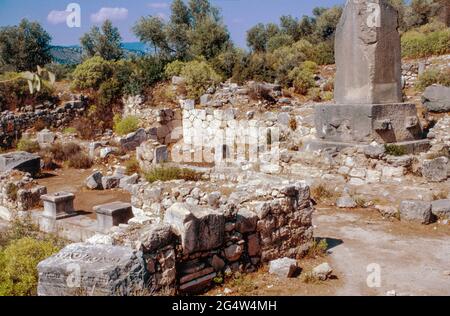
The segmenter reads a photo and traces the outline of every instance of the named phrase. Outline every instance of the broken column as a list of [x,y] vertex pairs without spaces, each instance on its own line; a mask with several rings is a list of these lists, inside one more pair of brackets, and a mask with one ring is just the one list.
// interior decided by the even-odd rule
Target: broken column
[[398,12],[385,0],[359,0],[357,1],[347,1],[344,11],[336,31],[335,44],[336,61],[335,98],[337,104],[322,105],[316,106],[315,120],[318,137],[327,141],[353,143],[370,143],[374,141],[381,143],[392,143],[417,140],[421,138],[422,131],[414,104],[402,103],[401,64],[401,57],[400,36],[398,30]]
[[134,217],[131,204],[122,202],[115,202],[96,206],[92,209],[96,212],[97,216],[98,229],[103,232],[109,231],[112,227],[117,226],[121,224],[127,224],[130,219]]

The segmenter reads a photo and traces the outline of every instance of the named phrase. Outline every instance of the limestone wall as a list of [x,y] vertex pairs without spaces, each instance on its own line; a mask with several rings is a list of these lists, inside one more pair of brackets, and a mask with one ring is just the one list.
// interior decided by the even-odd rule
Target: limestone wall
[[71,101],[65,103],[58,107],[49,106],[38,109],[20,113],[16,113],[7,111],[1,114],[0,123],[0,146],[5,147],[9,147],[15,140],[20,138],[22,133],[33,126],[40,121],[44,122],[46,126],[55,128],[67,125],[76,117],[80,115],[85,111],[87,104],[83,101]]
[[22,212],[31,210],[39,206],[40,200],[40,196],[47,193],[47,187],[37,185],[32,179],[30,175],[17,171],[11,171],[9,172],[5,172],[0,175],[0,218],[7,221],[13,220],[15,216]]
[[[162,214],[160,223],[141,225],[131,225],[126,228],[119,228],[107,236],[92,239],[85,244],[77,245],[75,249],[90,248],[89,252],[82,252],[74,256],[70,247],[39,264],[39,295],[72,295],[76,293],[91,294],[93,284],[96,283],[95,294],[115,294],[109,286],[113,284],[127,294],[145,293],[153,295],[170,294],[194,294],[204,290],[214,283],[224,279],[236,272],[244,273],[254,271],[260,264],[282,257],[302,257],[308,249],[313,239],[312,215],[313,209],[308,186],[299,183],[268,188],[248,188],[236,192],[225,198],[216,192],[205,195],[196,202],[194,198],[186,200],[191,203],[175,202]],[[144,281],[139,289],[133,288],[133,293],[126,285],[128,280],[120,275],[109,273],[110,255],[125,249],[138,255],[144,263],[136,265],[136,271],[141,271],[142,264],[145,268],[145,273],[139,277]],[[61,283],[71,275],[70,269],[62,269],[66,265],[73,268],[80,267],[79,283],[76,287]],[[183,201],[180,194],[187,196],[204,195],[191,188],[187,194],[179,192],[173,194]],[[121,262],[121,266],[131,266],[137,262],[134,256],[129,263]],[[133,285],[140,283],[134,274]],[[97,253],[102,254],[93,258],[88,253]],[[167,196],[164,192],[155,192]]]

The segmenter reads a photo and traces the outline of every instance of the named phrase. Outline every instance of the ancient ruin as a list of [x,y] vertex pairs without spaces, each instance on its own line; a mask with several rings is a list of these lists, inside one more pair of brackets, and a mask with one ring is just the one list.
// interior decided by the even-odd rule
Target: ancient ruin
[[[108,81],[85,89],[71,89],[74,73],[58,83],[56,98],[0,113],[0,233],[11,238],[29,228],[32,240],[56,242],[55,250],[36,261],[34,295],[53,296],[270,295],[448,295],[448,263],[450,259],[450,106],[445,74],[450,68],[450,53],[406,59],[402,54],[401,26],[398,11],[385,0],[347,0],[344,8],[332,8],[325,19],[340,18],[335,32],[322,42],[311,44],[304,37],[294,43],[281,26],[279,35],[243,59],[255,73],[269,67],[272,80],[226,74],[226,69],[194,94],[192,86],[214,70],[203,58],[194,58],[195,69],[176,71],[184,61],[176,60],[161,67],[161,74],[141,77],[143,71],[157,71],[154,56],[103,60],[97,55],[75,67],[81,87],[103,67]],[[317,64],[304,57],[321,53],[333,39],[336,64]],[[368,286],[368,273],[382,269],[383,281],[380,286]],[[416,88],[434,73],[440,72],[441,83]],[[128,75],[130,85],[118,86],[119,77]],[[164,78],[143,87],[138,85],[152,77]],[[213,62],[240,57],[226,53]],[[189,75],[199,69],[205,72],[189,81]],[[427,25],[425,34],[436,32],[436,25]],[[299,91],[300,83],[311,85],[308,92]],[[280,41],[289,43],[277,49],[272,46]],[[320,18],[321,10],[316,10],[312,23]],[[266,26],[255,31],[268,32],[272,29]]]

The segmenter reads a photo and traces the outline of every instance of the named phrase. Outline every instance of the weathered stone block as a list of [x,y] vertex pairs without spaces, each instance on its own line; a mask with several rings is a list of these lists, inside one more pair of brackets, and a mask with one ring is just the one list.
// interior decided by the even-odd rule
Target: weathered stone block
[[285,258],[281,258],[281,259],[274,260],[270,262],[269,271],[269,273],[276,275],[281,278],[290,278],[294,276],[298,268],[296,259]]
[[183,248],[183,252],[186,254],[191,254],[196,252],[212,250],[221,246],[224,240],[225,228],[225,219],[223,214],[217,211],[188,204],[176,203],[167,210],[165,215],[164,222],[172,226],[173,229],[176,234],[181,237],[181,241]]
[[118,176],[103,176],[101,182],[102,180],[102,188],[105,190],[107,190],[119,187],[122,177]]
[[134,217],[131,204],[122,202],[115,202],[96,206],[92,209],[97,213],[97,221],[98,227],[101,232],[110,230],[113,226],[117,226],[120,224],[127,224],[130,219]]
[[9,153],[0,155],[0,172],[3,172],[13,170],[18,170],[24,172],[30,173],[33,177],[40,173],[41,168],[40,161],[40,156],[36,155],[25,152],[13,152]]
[[450,87],[446,87],[441,85],[434,85],[426,88],[422,98],[422,101],[425,107],[431,112],[450,112]]
[[120,139],[120,143],[123,150],[128,151],[132,151],[134,150],[144,142],[148,139],[148,136],[145,130],[146,129],[141,128],[134,132],[129,134],[125,137]]
[[400,207],[400,214],[401,220],[416,222],[423,224],[430,224],[432,221],[432,207],[431,203],[422,201],[414,200],[410,200],[401,202]]
[[74,203],[75,195],[71,193],[65,192],[60,192],[52,194],[42,195],[41,198],[44,204],[44,211],[43,216],[53,219],[60,219],[69,216],[75,215],[75,211],[73,203]]
[[87,187],[88,188],[92,190],[99,190],[103,189],[102,180],[103,176],[101,172],[97,171],[98,172],[95,172],[87,178],[85,182]]
[[69,245],[57,254],[39,263],[37,267],[39,276],[38,291],[38,296],[126,296],[132,295],[144,289],[145,276],[146,274],[141,253],[125,247],[121,247],[104,245],[94,245],[79,243]]
[[440,157],[435,159],[429,160],[424,160],[422,166],[422,175],[430,181],[433,182],[439,182],[444,181],[448,178],[449,160],[447,157]]
[[446,200],[441,200],[433,201],[432,204],[432,213],[438,217],[438,218],[445,219],[450,219],[450,199],[444,199]]
[[256,231],[258,219],[258,215],[255,213],[245,208],[243,208],[238,211],[236,219],[236,230],[241,233],[248,233]]
[[39,144],[42,145],[46,145],[51,144],[54,142],[55,138],[55,134],[47,129],[44,129],[37,134],[37,139]]
[[[410,128],[405,127],[405,117],[417,117],[417,112],[415,104],[400,103],[395,104],[341,104],[315,105],[315,123],[318,137],[328,141],[345,142],[370,143],[374,141],[381,144],[388,143],[393,143],[420,139],[422,134],[422,129],[420,125]],[[380,122],[385,122],[389,121],[388,128],[384,128]]]

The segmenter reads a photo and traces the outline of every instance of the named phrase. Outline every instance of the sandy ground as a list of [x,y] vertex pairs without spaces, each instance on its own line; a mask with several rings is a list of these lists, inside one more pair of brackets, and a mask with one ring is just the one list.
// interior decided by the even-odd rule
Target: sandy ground
[[299,260],[299,266],[306,272],[323,262],[328,262],[334,270],[334,278],[325,282],[306,283],[299,277],[287,280],[281,280],[268,274],[266,267],[257,272],[243,277],[239,282],[231,281],[219,288],[214,289],[207,295],[223,295],[225,288],[232,289],[231,295],[264,295],[275,296],[279,295],[298,296],[312,295],[327,296],[335,295],[368,296],[380,296],[392,291],[397,295],[450,295],[450,241],[450,225],[435,224],[426,226],[384,219],[375,211],[366,209],[358,210],[339,210],[327,208],[318,208],[314,215],[315,237],[321,239],[327,239],[329,246],[328,255],[323,257]]
[[[394,291],[399,295],[450,295],[450,276],[446,275],[450,267],[450,226],[435,224],[426,226],[382,219],[375,211],[366,210],[352,211],[341,211],[326,209],[319,209],[316,213],[314,221],[316,237],[331,239],[337,245],[330,249],[329,261],[337,274],[343,282],[341,287],[337,288],[336,295],[384,295],[389,291]],[[379,270],[380,287],[369,287],[366,280],[374,281],[374,268]]]
[[96,217],[92,210],[93,206],[119,201],[126,202],[130,202],[131,198],[129,193],[119,189],[99,191],[91,191],[84,187],[85,179],[93,173],[93,169],[87,170],[61,169],[50,173],[44,178],[38,180],[38,183],[47,187],[49,193],[59,192],[64,191],[74,193],[75,197],[74,206],[77,211],[81,211],[93,218]]

